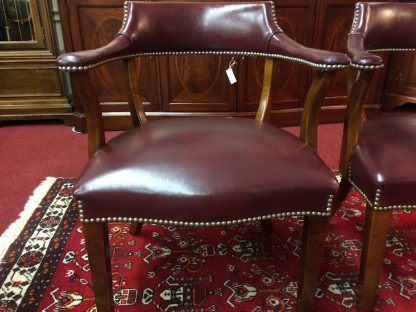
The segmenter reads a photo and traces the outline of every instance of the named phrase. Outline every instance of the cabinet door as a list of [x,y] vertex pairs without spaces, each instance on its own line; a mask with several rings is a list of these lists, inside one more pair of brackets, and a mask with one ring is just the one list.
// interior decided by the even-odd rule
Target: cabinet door
[[382,101],[384,109],[392,109],[395,107],[400,106],[408,102],[416,104],[416,56],[414,52],[393,52],[392,54],[388,76]]
[[[272,100],[273,118],[281,119],[276,122],[283,125],[296,123],[293,119],[299,120],[299,113],[303,104],[308,81],[308,67],[285,61],[276,60],[273,71]],[[275,3],[278,22],[287,35],[293,39],[307,46],[311,46],[313,33],[315,1],[309,0],[297,0],[293,1],[280,1]],[[239,64],[238,95],[238,112],[256,111],[261,92],[262,79],[264,66],[264,61],[257,58],[240,58]],[[276,117],[279,113],[282,117]]]
[[227,76],[225,72],[230,62],[230,57],[226,56],[217,56],[213,55],[195,56],[190,55],[188,56],[181,56],[161,57],[161,79],[162,83],[161,87],[163,96],[163,110],[170,112],[216,112],[235,111],[236,96],[235,87],[229,83]]
[[[319,8],[317,11],[318,16],[317,21],[314,42],[314,47],[331,51],[346,53],[347,49],[347,42],[348,34],[351,27],[356,0],[320,0]],[[348,70],[343,70],[338,72],[326,98],[324,105],[338,107],[346,105],[347,97],[347,84]],[[380,92],[382,72],[378,71],[374,77],[366,99],[366,103],[376,103]]]
[[[125,2],[121,0],[103,0],[99,1],[89,0],[67,0],[67,4],[69,13],[69,20],[74,51],[97,48],[106,44],[113,39],[121,26],[123,15],[122,5]],[[128,111],[127,105],[126,86],[124,78],[126,76],[123,70],[122,61],[117,61],[110,64],[98,67],[91,72],[91,79],[97,91],[104,112],[113,112]],[[146,110],[151,111],[155,111],[159,110],[159,105],[157,89],[157,82],[158,62],[157,58],[151,57],[146,57],[141,59],[141,71],[137,78],[141,97]],[[74,95],[75,100],[78,98]]]
[[0,4],[0,120],[39,119],[63,119],[67,124],[72,124],[72,116],[71,107],[65,97],[61,76],[56,65],[57,46],[52,15],[52,7],[49,0],[28,0],[24,1],[2,0]]

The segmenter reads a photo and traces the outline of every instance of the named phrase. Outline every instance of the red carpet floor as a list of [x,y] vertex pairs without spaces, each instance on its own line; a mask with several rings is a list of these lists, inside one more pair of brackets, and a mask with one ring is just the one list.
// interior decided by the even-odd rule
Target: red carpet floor
[[[2,122],[0,128],[0,234],[17,218],[25,203],[36,186],[48,176],[61,177],[74,177],[78,176],[87,160],[87,148],[85,135],[72,132],[71,128],[59,123],[49,122],[32,122],[8,123]],[[342,128],[340,124],[334,125],[321,125],[319,132],[319,152],[322,158],[327,162],[331,169],[337,169]],[[289,132],[298,133],[298,128],[290,128]]]
[[[302,219],[295,217],[274,220],[273,233],[266,233],[258,223],[250,223],[234,226],[193,229],[162,226],[145,225],[139,238],[128,235],[128,226],[123,223],[112,223],[109,228],[116,312],[140,311],[149,312],[157,311],[210,312],[234,311],[239,312],[262,312],[295,311]],[[76,203],[72,199],[72,180],[58,179],[38,207],[19,238],[6,255],[4,263],[0,267],[0,311],[55,311],[94,312],[95,308],[82,228],[77,217]],[[353,191],[342,207],[331,219],[330,229],[327,235],[320,279],[316,291],[315,311],[323,312],[342,311],[355,311],[356,286],[361,248],[361,241],[364,218],[362,197]],[[394,213],[388,238],[383,268],[381,275],[376,311],[416,311],[416,262],[414,215],[400,211]]]

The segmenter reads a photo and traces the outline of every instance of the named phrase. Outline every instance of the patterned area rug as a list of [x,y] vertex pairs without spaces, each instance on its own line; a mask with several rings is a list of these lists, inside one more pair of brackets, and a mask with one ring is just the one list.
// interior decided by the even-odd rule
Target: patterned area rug
[[[112,251],[114,297],[117,311],[238,311],[242,312],[267,311],[295,311],[297,285],[296,278],[298,269],[302,218],[292,217],[274,221],[274,232],[272,236],[265,234],[258,222],[235,226],[190,230],[192,229],[146,225],[140,237],[133,237],[128,234],[128,225],[121,223],[110,224],[110,240]],[[77,217],[77,207],[71,196],[74,181],[70,179],[56,179],[27,221],[22,232],[5,253],[0,268],[0,311],[95,311],[87,256],[81,226]],[[316,293],[316,311],[355,311],[354,306],[362,235],[364,203],[358,193],[352,192],[343,206],[332,219],[330,233],[327,237],[322,273]],[[416,214],[395,213],[388,240],[377,305],[377,311],[416,311],[416,272],[415,232]]]

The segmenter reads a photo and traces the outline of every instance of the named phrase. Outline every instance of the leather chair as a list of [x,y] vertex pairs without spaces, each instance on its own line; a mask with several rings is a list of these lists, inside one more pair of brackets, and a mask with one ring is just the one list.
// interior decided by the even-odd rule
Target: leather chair
[[[69,72],[82,102],[87,120],[90,160],[75,186],[74,195],[77,200],[86,240],[97,307],[100,312],[112,310],[111,270],[108,246],[107,221],[131,222],[140,224],[147,223],[196,227],[224,226],[256,221],[267,222],[277,217],[288,216],[305,216],[304,224],[298,302],[299,310],[311,310],[317,281],[327,221],[336,208],[338,184],[333,173],[316,154],[316,137],[318,112],[337,69],[347,67],[349,62],[347,55],[306,48],[287,37],[277,23],[273,2],[148,2],[126,1],[122,28],[110,43],[95,50],[62,54],[57,61],[60,69]],[[133,82],[127,83],[129,105],[135,127],[105,144],[104,130],[99,101],[88,75],[90,69],[115,60],[123,60],[127,76],[133,73],[136,67],[135,58],[140,56],[183,55],[229,55],[265,58],[263,86],[259,107],[255,119],[207,117],[168,119],[148,122]],[[273,65],[274,60],[300,63],[317,70],[305,102],[300,139],[268,123],[271,107],[270,103]]]
[[383,66],[383,59],[370,51],[414,51],[416,47],[416,4],[402,3],[357,3],[351,31],[348,38],[348,53],[353,71],[344,130],[340,167],[343,178],[341,185],[351,184],[360,192],[367,202],[365,227],[359,280],[358,303],[360,311],[373,311],[376,300],[376,293],[390,219],[394,210],[412,209],[416,208],[416,167],[414,159],[416,151],[416,115],[412,113],[383,113],[362,122],[362,107],[373,73]]

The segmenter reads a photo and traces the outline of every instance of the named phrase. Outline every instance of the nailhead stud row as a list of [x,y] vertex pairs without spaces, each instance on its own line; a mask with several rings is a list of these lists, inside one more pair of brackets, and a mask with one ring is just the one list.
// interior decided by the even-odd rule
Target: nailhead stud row
[[183,226],[196,227],[219,226],[231,225],[249,222],[274,219],[282,217],[297,216],[318,216],[327,217],[331,215],[334,195],[330,195],[327,202],[326,212],[322,212],[308,211],[279,213],[262,216],[239,219],[235,220],[221,221],[217,221],[199,222],[156,219],[148,218],[126,217],[114,217],[92,218],[89,219],[84,217],[83,203],[79,199],[78,204],[79,215],[81,222],[86,223],[118,222],[133,222],[157,224],[170,225]]
[[352,186],[363,196],[366,201],[373,209],[378,211],[393,210],[401,210],[412,209],[416,209],[416,205],[392,205],[381,207],[379,206],[380,202],[381,194],[382,193],[381,189],[377,189],[375,195],[374,202],[371,202],[366,194],[352,181],[351,177],[348,178],[348,179]]
[[351,33],[355,32],[358,26],[359,20],[361,13],[361,6],[357,3],[355,6],[354,15],[351,29],[350,33]]
[[384,66],[384,64],[376,65],[362,65],[351,63],[350,62],[350,66],[354,68],[366,70],[373,70],[381,68],[385,67]]
[[252,56],[256,56],[267,57],[286,60],[305,64],[323,71],[338,69],[348,67],[348,65],[336,64],[321,64],[315,63],[299,58],[293,57],[277,54],[272,54],[256,52],[234,51],[181,51],[179,52],[162,52],[142,53],[134,54],[112,58],[101,61],[100,62],[84,66],[58,66],[58,69],[63,71],[70,72],[80,72],[89,70],[98,66],[112,61],[131,58],[134,57],[158,56],[175,55],[229,55]]

